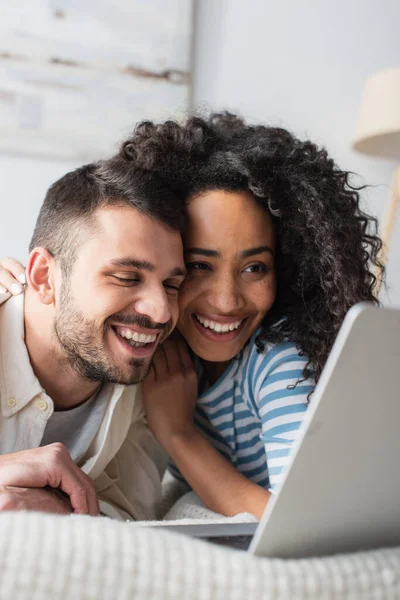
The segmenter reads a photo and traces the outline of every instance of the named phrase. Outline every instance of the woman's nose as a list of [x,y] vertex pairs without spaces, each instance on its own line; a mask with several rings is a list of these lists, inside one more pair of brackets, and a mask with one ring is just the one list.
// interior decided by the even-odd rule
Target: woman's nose
[[231,313],[240,308],[243,304],[241,293],[234,279],[222,278],[214,281],[210,291],[209,298],[209,302],[211,306],[221,313]]

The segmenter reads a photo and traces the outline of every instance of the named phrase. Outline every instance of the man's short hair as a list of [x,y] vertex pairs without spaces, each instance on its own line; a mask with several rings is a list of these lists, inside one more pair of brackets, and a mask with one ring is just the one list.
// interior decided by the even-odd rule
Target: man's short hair
[[182,232],[184,223],[184,204],[157,175],[135,169],[132,163],[127,163],[117,158],[86,165],[66,174],[49,188],[39,214],[29,249],[40,246],[46,248],[60,263],[64,270],[69,270],[76,257],[76,252],[86,236],[90,234],[90,225],[94,225],[94,214],[97,209],[109,206],[127,205],[175,230]]

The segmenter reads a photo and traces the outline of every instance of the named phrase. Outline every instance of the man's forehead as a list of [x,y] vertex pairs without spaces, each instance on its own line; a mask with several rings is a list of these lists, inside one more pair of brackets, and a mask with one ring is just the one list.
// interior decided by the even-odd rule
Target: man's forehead
[[80,249],[82,261],[89,263],[96,269],[117,268],[134,268],[149,271],[159,270],[171,272],[175,269],[184,269],[182,240],[179,232],[155,219],[142,214],[137,210],[128,206],[119,205],[99,209],[95,214],[94,226],[86,237],[86,241]]
[[161,240],[172,238],[180,238],[181,236],[179,232],[160,220],[150,215],[145,214],[130,206],[117,204],[119,205],[111,206],[98,209],[95,214],[95,219],[98,229],[99,235],[106,235],[112,238],[116,237],[120,240],[130,243],[139,242],[148,238],[148,237]]

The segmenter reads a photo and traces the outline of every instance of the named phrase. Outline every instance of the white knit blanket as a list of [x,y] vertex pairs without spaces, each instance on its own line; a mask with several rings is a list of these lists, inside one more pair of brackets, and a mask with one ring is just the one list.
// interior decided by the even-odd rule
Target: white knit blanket
[[233,600],[272,599],[276,600],[327,599],[378,599],[387,600],[400,598],[400,548],[380,550],[320,559],[296,560],[261,559],[239,552],[154,528],[141,528],[134,524],[113,521],[109,519],[78,516],[59,516],[36,513],[0,513],[0,600],[101,600],[164,599]]

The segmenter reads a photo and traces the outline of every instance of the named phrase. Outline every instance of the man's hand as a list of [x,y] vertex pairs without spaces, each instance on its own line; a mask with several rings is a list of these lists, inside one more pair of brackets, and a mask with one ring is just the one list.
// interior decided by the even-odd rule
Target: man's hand
[[5,511],[34,511],[61,514],[71,514],[73,510],[68,498],[56,490],[45,488],[27,488],[8,486],[2,486],[0,489],[0,512]]
[[0,456],[0,487],[9,486],[21,488],[43,488],[48,487],[61,489],[69,498],[73,511],[80,514],[89,514],[95,516],[99,514],[99,507],[93,480],[84,473],[80,468],[76,466],[64,445],[60,443],[55,443],[43,447]]
[[155,354],[150,372],[143,384],[143,399],[146,416],[150,427],[154,435],[167,451],[168,442],[172,436],[188,432],[194,427],[193,415],[197,399],[197,378],[192,361],[185,342],[181,336],[175,333],[165,341]]

